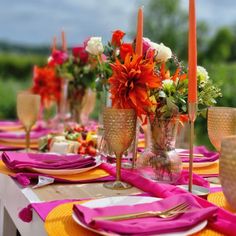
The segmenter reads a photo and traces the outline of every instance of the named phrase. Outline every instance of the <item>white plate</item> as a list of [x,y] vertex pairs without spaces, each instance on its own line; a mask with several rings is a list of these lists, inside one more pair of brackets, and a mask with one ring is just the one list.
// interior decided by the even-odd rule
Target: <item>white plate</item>
[[[217,161],[207,162],[193,162],[193,168],[198,168],[205,167],[215,164],[219,162],[219,160],[215,160]],[[187,162],[182,162],[182,166],[185,168],[189,167],[189,163]]]
[[84,168],[74,169],[49,169],[33,168],[29,168],[29,170],[35,171],[35,172],[43,174],[56,175],[69,175],[81,173],[88,171],[97,167],[102,163],[99,161],[95,161],[97,162],[96,165]]
[[[115,197],[110,197],[92,200],[81,204],[82,205],[90,208],[112,206],[126,205],[130,205],[146,203],[150,203],[158,200],[162,200],[159,198],[140,196],[117,196]],[[179,232],[170,233],[162,234],[157,234],[160,236],[185,236],[196,233],[203,229],[207,224],[207,220],[206,220],[191,228],[191,229]],[[89,230],[97,233],[104,236],[112,236],[119,235],[114,233],[112,235],[110,232],[108,233],[104,231],[99,231],[89,227],[81,222],[78,218],[74,212],[71,217],[75,220],[76,224],[77,223],[81,226]]]

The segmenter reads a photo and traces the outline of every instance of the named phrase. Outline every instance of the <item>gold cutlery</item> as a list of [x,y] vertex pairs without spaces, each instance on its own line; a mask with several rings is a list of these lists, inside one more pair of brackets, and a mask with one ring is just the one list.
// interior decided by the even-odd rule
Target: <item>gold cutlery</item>
[[185,212],[189,209],[190,205],[189,203],[185,202],[182,203],[174,206],[174,207],[161,211],[149,211],[126,214],[123,214],[110,216],[96,217],[92,219],[95,220],[105,220],[114,221],[123,220],[134,219],[139,218],[152,217],[156,216],[162,218],[168,218],[173,217]]
[[[193,156],[196,157],[206,157],[202,154],[198,153],[194,153]],[[182,152],[178,153],[180,156],[185,156],[187,157],[191,154],[187,153],[180,153]]]

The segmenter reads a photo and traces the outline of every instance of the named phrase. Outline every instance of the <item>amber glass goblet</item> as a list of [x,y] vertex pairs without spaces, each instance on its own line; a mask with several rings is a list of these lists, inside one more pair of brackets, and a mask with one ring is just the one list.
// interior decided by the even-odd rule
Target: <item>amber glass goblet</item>
[[232,136],[229,136],[222,139],[221,150],[221,152],[219,164],[219,174],[220,180],[222,187],[223,192],[227,201],[234,210],[236,210],[236,171],[235,173],[236,165],[236,135]]
[[39,114],[40,106],[40,96],[38,95],[32,94],[28,92],[19,92],[17,96],[17,115],[19,119],[23,125],[26,133],[26,151],[29,151],[30,147],[30,132],[32,128],[32,127],[36,122]]
[[112,189],[120,190],[129,188],[132,186],[127,183],[121,181],[121,161],[123,153],[128,149],[134,138],[136,129],[136,112],[132,109],[122,109],[108,108],[104,108],[103,114],[104,130],[104,137],[107,142],[109,146],[115,154],[116,158],[116,182],[109,182],[104,184],[105,187]]
[[228,136],[235,135],[236,133],[236,108],[228,107],[210,107],[209,109],[208,107],[207,123],[208,135],[211,142],[218,152],[221,148],[221,142],[223,138]]

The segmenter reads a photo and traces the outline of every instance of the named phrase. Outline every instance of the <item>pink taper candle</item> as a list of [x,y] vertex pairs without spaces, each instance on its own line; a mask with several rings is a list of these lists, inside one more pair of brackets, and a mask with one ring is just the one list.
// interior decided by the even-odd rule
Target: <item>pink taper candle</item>
[[189,80],[188,85],[188,102],[191,103],[197,103],[197,42],[196,23],[195,3],[195,0],[189,0],[189,36],[188,41],[189,39],[188,46],[188,64],[189,68],[188,77]]
[[137,26],[136,40],[136,44],[135,53],[139,55],[140,56],[142,55],[143,43],[142,44],[143,32],[143,9],[141,6],[138,11]]
[[65,53],[67,50],[67,46],[65,33],[63,30],[61,34],[62,42],[62,49]]

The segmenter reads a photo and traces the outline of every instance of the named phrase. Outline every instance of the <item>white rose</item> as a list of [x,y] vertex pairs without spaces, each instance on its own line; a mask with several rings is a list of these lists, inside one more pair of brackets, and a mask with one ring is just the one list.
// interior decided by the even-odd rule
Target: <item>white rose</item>
[[53,60],[52,56],[49,56],[47,60],[48,64],[49,63]]
[[159,62],[165,62],[172,57],[172,52],[170,48],[165,46],[163,43],[159,44],[153,42],[149,42],[149,45],[150,43],[152,49],[155,49],[157,54],[156,53],[155,59]]
[[157,51],[159,47],[159,44],[156,43],[151,41],[147,38],[146,37],[147,41],[151,47],[153,49]]
[[172,87],[172,86],[174,82],[174,81],[170,79],[166,79],[162,81],[163,88],[168,88]]
[[197,77],[199,81],[200,84],[203,85],[204,85],[209,78],[208,72],[207,72],[205,68],[201,66],[197,66]]
[[102,42],[102,38],[100,37],[91,37],[87,43],[86,50],[89,53],[96,56],[97,55],[98,55],[103,53],[104,49]]
[[170,48],[165,46],[162,42],[157,49],[157,55],[156,57],[157,61],[164,62],[165,62],[172,57],[172,52]]

